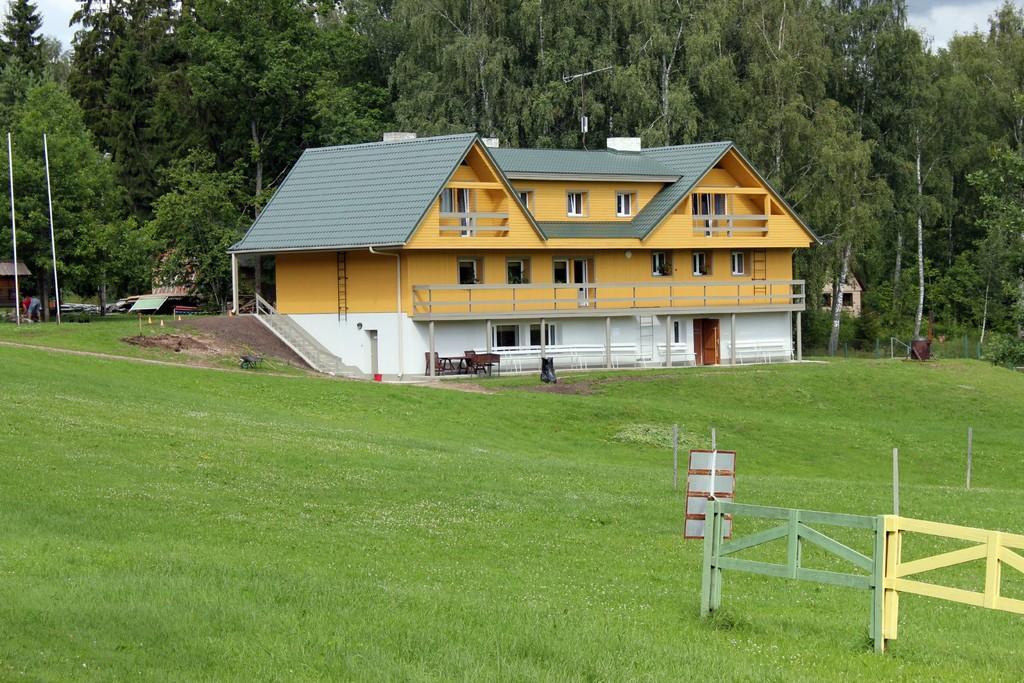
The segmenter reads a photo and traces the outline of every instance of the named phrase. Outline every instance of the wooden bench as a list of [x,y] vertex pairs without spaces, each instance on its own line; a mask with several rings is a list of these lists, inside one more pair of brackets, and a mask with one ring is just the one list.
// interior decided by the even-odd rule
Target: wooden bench
[[240,368],[245,369],[256,369],[262,366],[261,365],[264,357],[256,355],[246,354],[240,356]]

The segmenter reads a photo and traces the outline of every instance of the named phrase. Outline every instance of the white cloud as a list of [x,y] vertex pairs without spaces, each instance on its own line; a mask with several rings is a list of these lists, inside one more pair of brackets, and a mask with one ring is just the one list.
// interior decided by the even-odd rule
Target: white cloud
[[947,2],[939,2],[931,6],[921,0],[911,0],[908,4],[910,25],[921,30],[933,40],[933,48],[945,47],[954,34],[966,34],[978,29],[987,31],[989,18],[1002,4],[1001,0],[989,0],[959,4]]
[[42,34],[58,38],[65,49],[69,49],[75,29],[69,26],[70,18],[78,8],[79,4],[76,0],[35,0],[43,21]]

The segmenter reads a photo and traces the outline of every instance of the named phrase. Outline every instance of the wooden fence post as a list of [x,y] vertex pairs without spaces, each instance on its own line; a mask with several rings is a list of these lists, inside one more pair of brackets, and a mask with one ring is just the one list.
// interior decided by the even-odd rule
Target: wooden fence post
[[714,499],[713,504],[715,508],[713,535],[713,552],[715,560],[715,565],[712,569],[711,574],[712,581],[711,588],[711,607],[712,611],[718,610],[721,606],[722,594],[722,570],[718,565],[718,559],[720,554],[725,532],[724,526],[724,520],[725,516],[722,512],[718,501]]
[[701,616],[706,617],[712,612],[712,568],[715,551],[715,536],[714,532],[716,515],[716,502],[709,498],[706,507],[704,529],[704,551],[701,594]]
[[673,486],[674,490],[678,490],[678,456],[679,434],[679,428],[678,424],[675,424],[673,430]]
[[886,537],[885,516],[881,515],[876,517],[874,544],[873,562],[873,575],[871,625],[871,635],[874,645],[874,650],[881,653],[885,651],[884,624],[884,603],[885,593],[884,586]]
[[899,516],[900,512],[899,481],[899,453],[898,448],[893,448],[892,457],[892,474],[893,496],[893,503],[894,515]]
[[966,484],[966,489],[971,490],[972,474],[973,437],[973,427],[968,427],[967,446],[967,461]]
[[[901,559],[901,537],[898,525],[898,517],[886,517],[886,534],[884,559],[885,565],[885,577],[892,577],[896,576],[896,568],[899,564]],[[883,612],[883,636],[885,640],[895,640],[898,635],[899,592],[895,590],[885,589]]]

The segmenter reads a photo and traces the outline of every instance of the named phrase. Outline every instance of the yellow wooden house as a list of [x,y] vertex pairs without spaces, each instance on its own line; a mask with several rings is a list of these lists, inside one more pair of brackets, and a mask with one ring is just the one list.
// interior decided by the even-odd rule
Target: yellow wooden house
[[[388,134],[382,142],[306,150],[246,235],[231,249],[235,311],[252,312],[319,370],[339,374],[403,377],[438,373],[436,358],[459,358],[469,351],[499,354],[502,371],[534,369],[545,356],[561,367],[663,366],[782,361],[800,357],[799,318],[805,306],[804,282],[792,278],[793,253],[817,238],[729,141],[644,149],[637,138],[610,138],[607,149],[594,151],[499,148],[496,141],[471,134],[418,138],[411,134]],[[255,269],[257,285],[239,292]]]

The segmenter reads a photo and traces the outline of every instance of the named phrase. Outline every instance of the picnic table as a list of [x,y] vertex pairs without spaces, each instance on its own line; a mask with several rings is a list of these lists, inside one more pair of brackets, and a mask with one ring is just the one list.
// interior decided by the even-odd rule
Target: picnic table
[[442,356],[438,358],[443,372],[446,369],[455,374],[463,374],[468,371],[467,357],[463,356]]
[[[449,374],[476,374],[484,372],[490,375],[496,365],[500,367],[500,355],[493,353],[480,353],[470,350],[461,355],[442,356],[434,354],[435,363],[434,368],[436,375]],[[430,352],[425,352],[425,374],[430,374]]]
[[494,367],[498,366],[500,371],[500,355],[493,353],[483,353],[467,352],[465,357],[467,362],[467,372],[471,371],[477,374],[483,372],[491,376]]

